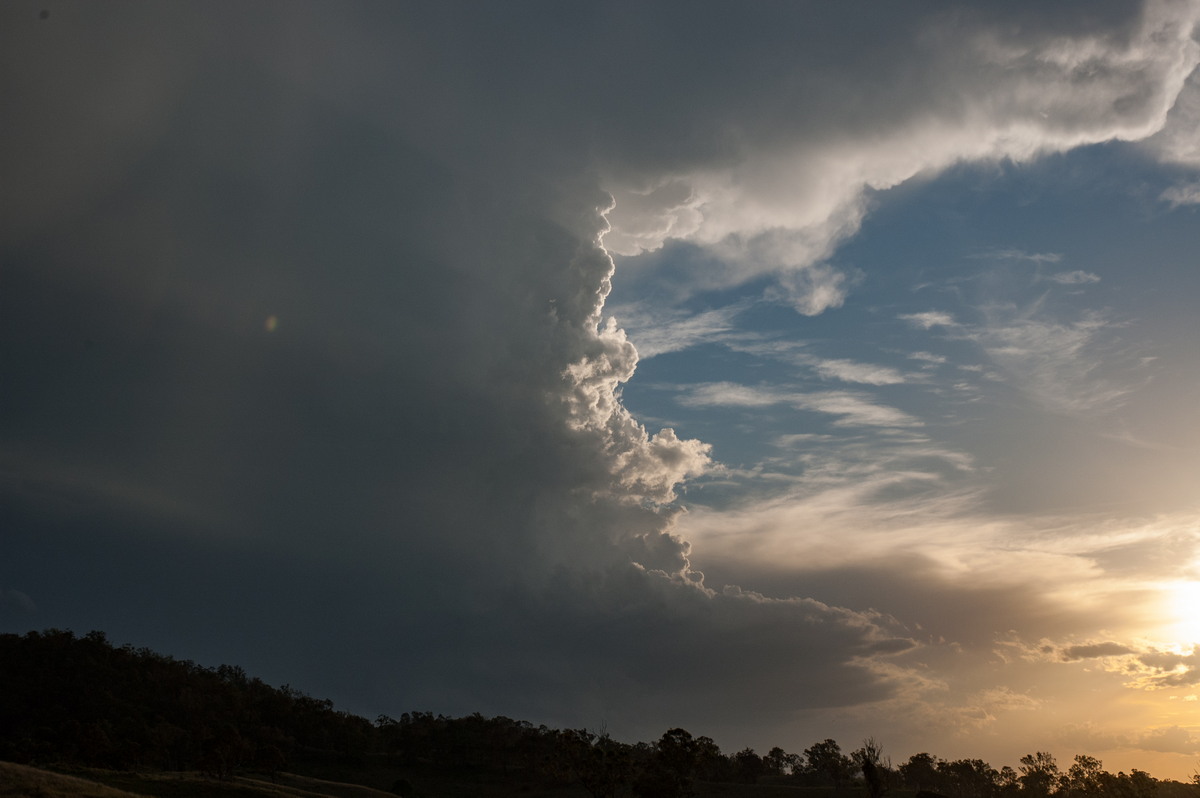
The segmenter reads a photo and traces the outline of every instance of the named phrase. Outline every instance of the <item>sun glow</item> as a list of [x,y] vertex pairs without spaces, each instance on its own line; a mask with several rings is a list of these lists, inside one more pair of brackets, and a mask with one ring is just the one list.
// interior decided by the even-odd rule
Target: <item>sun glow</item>
[[1166,586],[1166,610],[1169,616],[1168,628],[1178,643],[1185,644],[1200,643],[1200,581],[1182,581],[1172,583]]

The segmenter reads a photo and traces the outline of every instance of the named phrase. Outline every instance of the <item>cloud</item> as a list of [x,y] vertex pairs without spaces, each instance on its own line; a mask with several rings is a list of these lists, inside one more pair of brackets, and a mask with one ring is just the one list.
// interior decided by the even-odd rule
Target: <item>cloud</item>
[[921,426],[922,422],[914,417],[897,409],[880,404],[867,395],[841,391],[831,391],[795,395],[791,400],[796,407],[807,410],[841,416],[834,424],[852,426],[906,427]]
[[1195,183],[1187,183],[1173,186],[1165,190],[1160,196],[1161,200],[1169,203],[1172,208],[1177,208],[1183,206],[1200,204],[1200,182]]
[[[1200,57],[1190,36],[1197,9],[1187,4],[1151,3],[1140,9],[1099,15],[1088,26],[1064,26],[1050,12],[1022,9],[1011,13],[1021,24],[1001,25],[995,11],[906,13],[886,12],[868,22],[847,24],[844,30],[822,30],[823,40],[808,40],[797,9],[777,9],[755,20],[755,56],[767,67],[757,83],[766,97],[779,85],[778,102],[757,106],[726,95],[731,85],[721,78],[742,55],[742,22],[731,25],[721,48],[694,39],[692,48],[722,55],[696,67],[692,77],[707,87],[704,97],[683,97],[661,107],[660,114],[677,114],[670,128],[680,130],[672,156],[657,153],[658,170],[611,169],[605,182],[616,202],[605,244],[623,255],[660,247],[669,235],[720,248],[727,263],[726,285],[783,269],[804,271],[816,264],[862,224],[865,190],[887,188],[964,160],[1024,159],[1090,142],[1141,139],[1158,131]],[[846,60],[838,59],[836,43],[841,35],[873,52],[870,59],[848,56],[860,48],[844,47]],[[832,305],[821,300],[797,305],[807,314]],[[651,37],[661,19],[650,14],[642,23]],[[898,58],[897,41],[921,41]],[[853,105],[834,99],[847,96],[863,97]],[[619,65],[616,83],[634,62]],[[724,116],[719,108],[736,109],[736,116]],[[807,60],[820,57],[819,70]]]
[[1105,642],[1085,645],[1068,646],[1062,650],[1061,655],[1064,660],[1070,661],[1102,657],[1119,656],[1134,653],[1134,649],[1122,644],[1114,642]]
[[1200,684],[1200,646],[1193,646],[1189,649],[1167,650],[1151,648],[1136,656],[1136,663],[1139,667],[1134,678],[1130,681],[1130,686],[1144,689],[1181,687]]
[[877,386],[901,384],[908,380],[903,373],[892,367],[842,358],[828,358],[819,356],[810,352],[811,345],[805,342],[786,339],[767,339],[751,334],[729,335],[723,343],[731,350],[752,355],[759,358],[775,360],[814,371],[822,379]]
[[[991,250],[970,256],[974,258],[1008,261],[1028,262],[1040,266],[1044,264],[1062,262],[1063,256],[1059,253],[1029,253],[1015,249],[1004,249],[1002,250]],[[1099,282],[1101,278],[1097,275],[1081,270],[1073,270],[1068,272],[1056,272],[1044,275],[1039,274],[1036,279],[1043,280],[1063,285],[1070,285],[1087,284]]]
[[[22,336],[0,343],[6,387],[0,439],[17,478],[0,485],[9,568],[30,569],[46,624],[110,626],[111,635],[207,662],[241,661],[268,679],[351,700],[354,711],[500,712],[573,726],[613,714],[630,736],[651,736],[664,719],[709,730],[747,712],[782,723],[813,707],[868,707],[927,679],[904,659],[933,656],[904,623],[882,613],[820,600],[801,582],[771,594],[699,573],[702,544],[723,552],[716,526],[748,553],[794,548],[831,574],[876,552],[921,552],[906,596],[920,595],[920,577],[972,571],[998,584],[999,523],[951,536],[978,493],[953,481],[975,467],[967,455],[920,438],[921,420],[863,391],[809,391],[718,382],[698,386],[684,404],[803,410],[859,434],[894,438],[890,446],[814,452],[761,513],[680,512],[679,485],[713,470],[709,445],[666,428],[653,434],[622,405],[620,390],[638,366],[638,348],[605,313],[617,253],[691,254],[673,299],[763,278],[765,297],[812,316],[843,305],[857,274],[831,257],[869,213],[868,194],[967,160],[1026,159],[1086,143],[1146,136],[1159,126],[1197,56],[1189,38],[1195,6],[1116,4],[1080,15],[1037,6],[954,9],[882,6],[869,16],[839,9],[815,25],[808,5],[772,4],[741,15],[701,2],[683,27],[670,5],[342,5],[297,5],[71,6],[33,33],[19,3],[0,8],[0,35],[12,65],[0,78],[10,124],[0,129],[0,165],[10,187],[0,198],[5,275],[0,314]],[[1016,372],[1079,376],[1051,398],[1088,386],[1101,317],[1059,323],[998,312],[977,340]],[[686,316],[668,308],[636,333],[647,357],[733,333],[733,305]],[[813,358],[809,365],[825,378],[881,386],[902,382],[901,372],[853,360]],[[1028,548],[1003,559],[1014,573],[1087,572],[1076,557]],[[1191,661],[1144,660],[1147,678],[1178,679]],[[948,312],[902,315],[916,327],[963,329]],[[344,658],[359,662],[361,678],[345,686]],[[935,553],[922,548],[930,539],[962,541]],[[760,536],[790,522],[795,537]]]
[[[674,488],[683,478],[703,472],[708,465],[710,446],[699,441],[678,439],[673,429],[664,429],[651,437],[619,401],[618,386],[632,376],[637,360],[636,351],[612,318],[589,343],[588,351],[578,360],[566,366],[562,374],[568,386],[565,405],[568,412],[567,427],[590,439],[598,452],[603,452],[614,481],[608,489],[613,500],[635,502],[645,500],[670,503],[675,497]],[[600,294],[593,310],[592,325],[597,324],[603,295]]]
[[721,341],[736,330],[734,319],[748,307],[748,303],[741,303],[692,314],[676,309],[665,308],[649,303],[637,303],[605,308],[636,344],[639,359],[643,360],[663,354],[685,350],[693,346]]
[[1081,643],[1060,644],[1048,639],[1042,639],[1033,645],[1019,640],[1010,640],[1001,645],[1027,661],[1042,661],[1069,664],[1092,661],[1101,669],[1120,676],[1126,688],[1140,691],[1163,690],[1200,684],[1200,645],[1166,645],[1147,642],[1143,639],[1120,642],[1111,640]]
[[1175,725],[1158,727],[1130,733],[1113,733],[1102,730],[1093,725],[1071,725],[1061,731],[1060,736],[1063,743],[1093,751],[1131,750],[1181,754],[1190,756],[1200,753],[1200,739],[1184,728]]
[[689,386],[687,393],[680,396],[677,401],[684,406],[695,407],[727,406],[734,407],[764,407],[780,404],[787,404],[798,409],[839,416],[833,423],[839,426],[896,427],[910,427],[922,425],[919,420],[895,408],[880,404],[868,395],[847,391],[801,392],[764,387],[753,387],[725,382]]
[[642,189],[631,189],[621,194],[621,199],[606,213],[611,229],[605,233],[605,247],[614,254],[631,255],[658,248],[669,238],[684,239],[697,229],[702,221],[702,213],[693,190],[683,181],[668,179],[659,184]]
[[1059,263],[1063,256],[1059,253],[1029,253],[1016,249],[1000,249],[998,250],[991,250],[973,255],[971,257],[984,259],[1007,260],[1026,261],[1039,264],[1044,263]]
[[1108,376],[1109,366],[1121,355],[1107,334],[1119,325],[1102,312],[1084,312],[1072,321],[1062,321],[1040,315],[1038,306],[1023,310],[1011,305],[994,305],[985,309],[985,323],[966,331],[965,335],[981,346],[989,358],[1035,400],[1054,412],[1077,414],[1104,412],[1120,405],[1134,388],[1131,384]]
[[884,440],[845,440],[807,435],[781,437],[779,445],[796,448],[794,471],[754,470],[724,476],[742,483],[735,501],[706,506],[703,485],[691,497],[691,510],[679,519],[680,533],[692,541],[707,573],[713,562],[757,563],[760,567],[797,567],[810,579],[818,573],[860,564],[903,560],[916,550],[937,560],[956,573],[974,570],[981,581],[988,562],[997,562],[991,535],[1003,536],[995,522],[971,516],[979,495],[969,479],[976,468],[970,457],[916,436],[889,436]]
[[909,353],[908,358],[921,361],[930,365],[934,366],[943,364],[947,362],[947,358],[944,356],[922,351]]
[[815,361],[814,368],[822,377],[836,379],[843,381],[873,385],[885,385],[900,384],[905,382],[905,377],[898,371],[889,367],[868,364],[842,359],[824,359]]
[[933,327],[944,326],[948,327],[956,324],[954,317],[949,313],[938,311],[928,311],[924,312],[911,314],[900,314],[897,318],[908,322],[919,329],[932,329]]
[[1154,155],[1165,162],[1195,167],[1200,164],[1200,147],[1193,132],[1200,126],[1200,73],[1193,71],[1185,82],[1167,116],[1162,129],[1146,140],[1143,146]]
[[1080,270],[1075,270],[1068,272],[1061,272],[1048,275],[1044,279],[1063,285],[1075,285],[1097,283],[1101,278],[1097,275]]
[[757,388],[728,382],[708,383],[689,387],[688,393],[679,397],[677,401],[682,405],[695,407],[712,406],[762,407],[783,403],[788,400],[789,394],[770,388],[761,387]]
[[[945,328],[956,339],[975,343],[1001,374],[992,373],[992,378],[1010,381],[1044,408],[1057,413],[1080,415],[1106,413],[1123,406],[1140,383],[1139,377],[1153,360],[1138,360],[1136,354],[1119,340],[1117,333],[1127,325],[1106,311],[1062,309],[1054,305],[1047,294],[1025,304],[991,301],[978,309],[982,320],[973,323],[959,322],[947,311],[928,311],[897,316],[919,330]],[[1045,278],[1064,285],[1078,285],[1098,281],[1099,277],[1079,270]],[[961,370],[981,371],[983,367],[960,365]]]
[[[582,708],[604,713],[608,722],[641,739],[662,731],[643,717],[670,717],[689,727],[710,728],[747,713],[777,722],[808,708],[867,705],[896,691],[896,681],[884,664],[891,656],[914,647],[893,621],[877,613],[849,611],[806,598],[774,599],[735,587],[716,590],[666,574],[621,567],[605,573],[562,572],[538,592],[514,591],[504,599],[514,608],[504,624],[487,635],[511,640],[511,647],[525,651],[525,662],[537,663],[543,682],[527,679],[518,684],[522,704],[548,708],[538,714],[578,717]],[[581,682],[594,686],[586,698],[570,686]],[[586,702],[564,713],[564,700]],[[798,682],[812,689],[794,690]]]
[[1043,708],[1044,702],[1028,694],[1014,691],[1005,687],[992,687],[978,690],[963,696],[951,705],[934,704],[929,706],[911,708],[915,715],[928,723],[939,722],[945,724],[958,735],[969,736],[977,735],[983,730],[992,730],[1003,717],[1014,712],[1035,712]]
[[[1030,253],[1016,249],[997,249],[975,254],[968,257],[980,259],[1025,262],[1034,264],[1040,268],[1042,264],[1060,263],[1064,256],[1060,253]],[[1072,285],[1087,284],[1099,282],[1101,278],[1097,275],[1081,270],[1074,270],[1067,272],[1057,272],[1046,274],[1038,274],[1035,279],[1039,281],[1043,280],[1063,285]]]
[[[2,310],[42,359],[7,355],[4,436],[50,460],[42,465],[5,449],[18,478],[3,485],[5,527],[18,529],[13,562],[34,563],[42,593],[59,597],[44,622],[106,625],[111,634],[200,659],[244,662],[269,679],[350,698],[356,711],[393,710],[370,702],[412,701],[448,712],[491,711],[578,724],[599,704],[620,715],[630,737],[691,712],[714,724],[750,706],[781,715],[805,706],[866,704],[894,690],[893,676],[875,664],[913,645],[888,619],[807,599],[708,589],[689,563],[691,545],[676,532],[678,486],[711,468],[709,445],[665,429],[651,434],[620,402],[620,387],[637,369],[638,351],[604,309],[615,266],[601,243],[609,200],[596,178],[589,135],[573,128],[579,110],[606,126],[605,104],[639,108],[635,97],[581,97],[612,76],[576,52],[515,57],[524,28],[505,11],[460,16],[436,7],[346,13],[317,6],[238,13],[192,7],[180,18],[78,7],[79,24],[45,29],[44,53],[59,57],[64,83],[18,94],[22,141],[19,174],[54,171],[3,231],[5,252],[22,252]],[[906,416],[853,394],[827,393],[790,399],[851,423],[912,423]],[[789,234],[726,245],[767,261],[790,250],[798,267],[826,243]],[[809,283],[793,283],[787,300],[816,310],[834,304],[844,277],[814,268]],[[738,310],[727,307],[659,338],[664,352],[722,330]],[[111,568],[42,573],[47,552],[61,549]],[[548,63],[574,76],[522,111],[527,81],[544,82]],[[332,653],[362,662],[360,686],[339,685]],[[641,134],[604,155],[608,169],[639,160]],[[264,626],[287,631],[288,645],[269,652],[252,641]],[[664,184],[646,205],[686,201],[684,192]],[[641,228],[651,238],[688,228],[683,214],[672,228]],[[694,695],[719,683],[726,689],[698,708]],[[216,34],[228,44],[219,60],[202,43]],[[202,619],[187,628],[163,620],[172,613]],[[578,19],[532,19],[533,31]],[[102,125],[114,96],[125,111]],[[42,476],[63,475],[47,497]],[[310,598],[312,583],[338,586]]]
[[1134,736],[1131,745],[1142,750],[1170,753],[1176,753],[1194,756],[1200,752],[1200,738],[1187,729],[1177,726],[1169,726],[1147,731],[1139,735]]
[[827,310],[839,307],[844,303],[851,280],[844,274],[824,264],[803,265],[804,261],[800,259],[798,267],[783,271],[777,278],[777,284],[766,292],[765,297],[788,304],[804,316],[816,316]]

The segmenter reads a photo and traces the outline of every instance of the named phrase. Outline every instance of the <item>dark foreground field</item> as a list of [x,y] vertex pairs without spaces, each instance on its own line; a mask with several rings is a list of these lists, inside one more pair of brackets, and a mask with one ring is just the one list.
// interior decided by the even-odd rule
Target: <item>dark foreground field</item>
[[275,782],[245,775],[220,781],[207,778],[196,772],[172,773],[140,773],[84,768],[70,768],[63,772],[40,769],[29,766],[0,762],[0,798],[56,798],[67,796],[89,798],[127,798],[131,796],[156,796],[163,798],[315,798],[320,795],[329,798],[395,798],[393,794],[358,785],[324,781],[290,774],[280,774]]
[[[398,793],[359,784],[288,773],[277,774],[273,780],[265,776],[240,776],[228,781],[208,778],[197,772],[171,773],[141,773],[77,767],[58,768],[50,770],[0,761],[0,798],[254,798],[394,798]],[[526,796],[537,798],[541,796],[589,796],[588,792],[578,784],[554,788],[534,789],[483,777],[457,776],[441,773],[424,775],[407,772],[413,798],[446,798]],[[833,790],[767,783],[738,784],[698,782],[694,786],[697,798],[832,798]],[[374,772],[367,770],[357,775],[358,780],[397,782],[396,772],[380,768]]]

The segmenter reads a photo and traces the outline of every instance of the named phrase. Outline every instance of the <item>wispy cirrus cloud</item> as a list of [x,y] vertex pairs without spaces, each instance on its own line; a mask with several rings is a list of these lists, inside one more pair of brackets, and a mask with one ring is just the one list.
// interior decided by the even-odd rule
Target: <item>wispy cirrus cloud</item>
[[1062,285],[1077,285],[1098,283],[1102,279],[1097,275],[1081,270],[1075,270],[1067,272],[1061,272],[1045,275],[1042,279]]
[[844,358],[823,357],[812,351],[814,347],[806,342],[787,339],[766,340],[751,336],[729,337],[724,343],[732,350],[762,358],[778,361],[810,370],[822,379],[876,386],[904,384],[910,378],[894,367]]
[[1018,249],[1009,248],[1005,249],[992,249],[967,256],[976,259],[1023,261],[1039,264],[1044,263],[1059,263],[1062,259],[1061,253],[1031,253]]
[[904,375],[894,368],[843,359],[814,359],[812,366],[822,377],[841,381],[871,385],[891,385],[904,383],[906,379]]
[[736,317],[750,306],[750,301],[742,301],[731,305],[693,313],[677,308],[664,308],[661,304],[649,302],[636,302],[606,307],[605,312],[617,320],[637,347],[638,357],[643,360],[667,353],[682,351],[697,345],[720,342],[731,336],[737,337]]
[[688,386],[686,394],[681,394],[677,400],[680,404],[691,407],[732,406],[730,407],[764,407],[772,405],[786,403],[792,394],[774,388],[749,386],[730,382],[717,382]]
[[1159,196],[1161,200],[1167,202],[1173,208],[1200,204],[1200,182],[1178,184],[1167,189]]
[[916,360],[934,366],[943,364],[947,362],[946,356],[923,351],[912,352],[908,356],[909,359]]
[[[950,312],[938,310],[901,314],[896,317],[919,330],[943,329],[952,339],[974,343],[1006,381],[1011,382],[1043,407],[1054,412],[1073,414],[1099,413],[1119,407],[1137,387],[1140,374],[1154,359],[1138,358],[1118,333],[1129,325],[1106,310],[1079,310],[1054,304],[1046,293],[1027,303],[991,302],[971,310],[977,319],[963,322]],[[1100,277],[1078,269],[1041,278],[1065,287],[1097,283]],[[978,365],[959,365],[962,369],[982,371]]]
[[1069,321],[1050,318],[1010,305],[997,305],[986,309],[984,323],[964,331],[965,337],[977,343],[995,364],[1028,395],[1047,409],[1070,414],[1103,412],[1121,404],[1134,389],[1126,370],[1118,376],[1111,370],[1114,357],[1128,357],[1109,333],[1121,324],[1102,311],[1088,311]]
[[676,399],[680,404],[690,407],[712,407],[716,406],[758,408],[776,405],[788,405],[796,409],[828,414],[838,417],[832,423],[837,426],[894,427],[914,427],[923,425],[921,421],[908,413],[878,402],[868,394],[846,391],[802,392],[762,386],[750,386],[728,382],[692,385]]
[[937,327],[948,327],[955,326],[957,322],[952,314],[941,311],[925,311],[920,313],[901,314],[896,317],[920,329],[928,330]]
[[832,423],[838,426],[909,427],[922,426],[923,422],[912,415],[878,402],[870,395],[845,391],[830,391],[795,395],[791,400],[796,407],[807,410],[834,415],[840,417]]
[[1062,285],[1076,285],[1098,283],[1101,278],[1096,274],[1082,270],[1042,273],[1042,267],[1047,264],[1060,264],[1064,259],[1063,253],[1053,252],[1029,252],[1013,248],[987,250],[969,255],[968,258],[1001,262],[1032,264],[1037,269],[1032,278],[1034,282],[1050,282]]

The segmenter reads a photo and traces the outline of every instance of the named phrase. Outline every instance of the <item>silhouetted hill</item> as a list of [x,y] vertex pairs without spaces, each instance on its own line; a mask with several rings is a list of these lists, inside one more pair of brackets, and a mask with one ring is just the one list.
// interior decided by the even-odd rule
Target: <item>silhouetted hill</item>
[[228,776],[241,767],[250,767],[269,772],[289,761],[325,761],[361,757],[371,746],[373,726],[363,718],[334,711],[331,702],[314,699],[288,687],[274,688],[232,666],[208,668],[143,649],[112,646],[99,631],[78,638],[70,632],[54,630],[0,636],[0,759],[21,763],[63,761],[96,767],[120,769],[202,770],[216,776]]
[[[115,647],[98,631],[79,637],[66,630],[0,635],[0,760],[18,764],[0,764],[0,798],[10,795],[117,797],[129,794],[182,798],[200,796],[369,798],[382,792],[404,796],[566,796],[671,798],[675,796],[770,798],[908,798],[920,789],[943,798],[1200,798],[1197,786],[1157,780],[1143,772],[1110,774],[1094,758],[1081,756],[1061,771],[1047,752],[1025,757],[1019,772],[974,759],[947,761],[922,753],[893,769],[873,739],[847,754],[830,738],[794,755],[775,747],[763,756],[750,749],[724,755],[712,740],[675,727],[653,743],[628,744],[584,730],[560,730],[503,717],[486,718],[478,713],[457,719],[421,711],[369,721],[287,686],[275,689],[234,666],[207,667],[131,646]],[[86,780],[71,782],[44,769]]]

